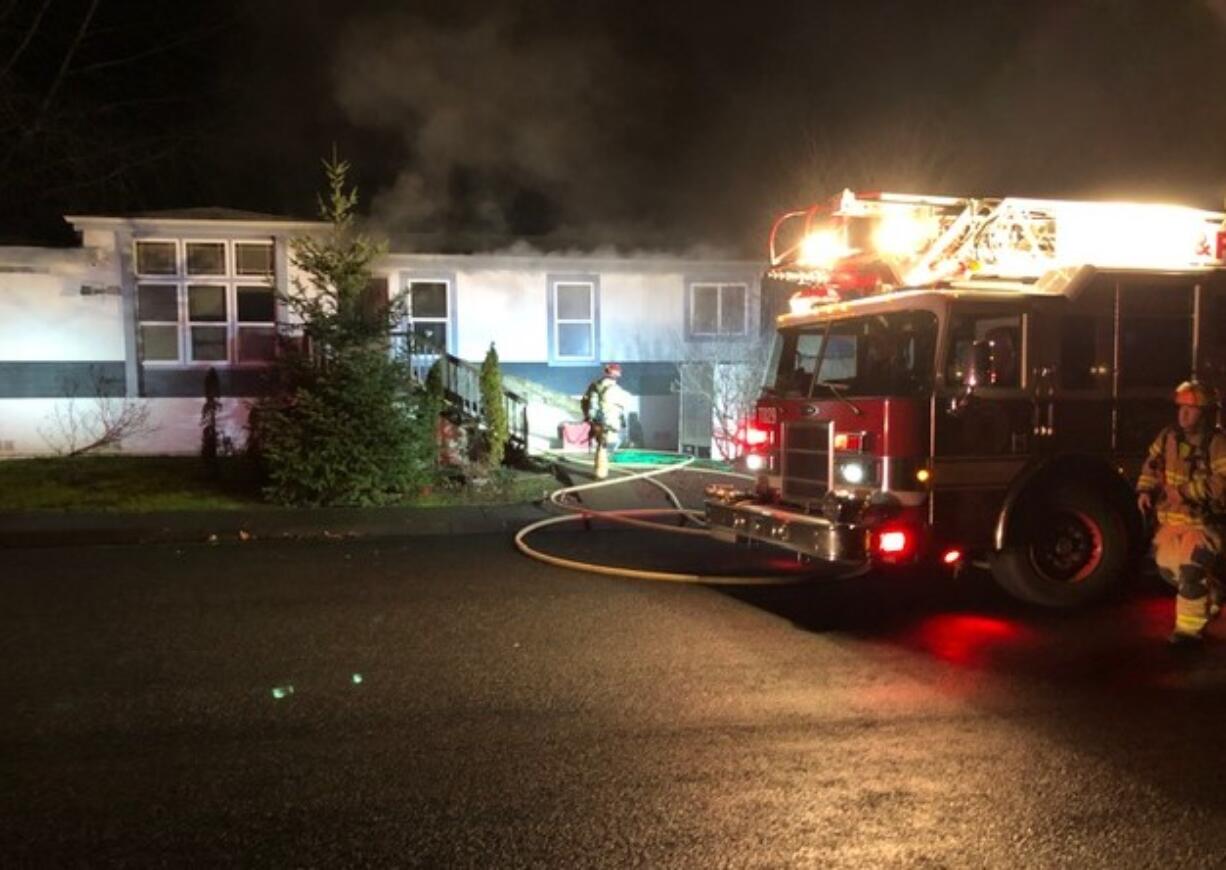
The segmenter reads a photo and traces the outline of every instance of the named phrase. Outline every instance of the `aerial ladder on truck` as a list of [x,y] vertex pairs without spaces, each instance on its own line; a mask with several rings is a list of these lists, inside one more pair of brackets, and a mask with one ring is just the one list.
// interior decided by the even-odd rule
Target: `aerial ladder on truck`
[[884,193],[859,195],[847,190],[832,202],[785,214],[776,221],[770,235],[770,276],[821,289],[816,295],[826,301],[874,290],[930,286],[986,279],[1030,282],[1071,280],[1069,269],[1090,266],[1102,269],[1211,268],[1226,258],[1226,226],[1218,213],[1178,205],[1054,200],[1023,198],[965,198]]

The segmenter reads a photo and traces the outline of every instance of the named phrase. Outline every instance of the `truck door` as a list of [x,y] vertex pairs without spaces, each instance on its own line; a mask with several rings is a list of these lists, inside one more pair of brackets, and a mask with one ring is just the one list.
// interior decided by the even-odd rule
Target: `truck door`
[[[933,436],[933,471],[929,518],[951,536],[975,544],[987,542],[1008,485],[1028,461],[1032,447],[1032,375],[1029,364],[1031,316],[1026,303],[959,303],[951,306],[940,355]],[[973,385],[967,382],[975,342],[988,342],[990,366],[982,383]]]

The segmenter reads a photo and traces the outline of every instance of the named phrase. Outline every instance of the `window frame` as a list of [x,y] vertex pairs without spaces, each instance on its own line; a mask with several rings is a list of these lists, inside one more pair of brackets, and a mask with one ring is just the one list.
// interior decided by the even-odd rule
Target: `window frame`
[[[685,326],[687,339],[694,341],[733,341],[747,339],[751,335],[750,309],[750,282],[721,278],[696,278],[686,281],[686,299]],[[695,310],[699,288],[712,288],[716,289],[716,332],[699,332],[695,326]],[[734,288],[739,288],[742,292],[742,327],[740,331],[728,331],[724,330],[725,308],[725,291]]]
[[[404,303],[404,317],[401,323],[401,329],[406,339],[412,333],[414,322],[433,323],[442,323],[445,328],[445,352],[455,355],[457,346],[456,293],[457,284],[455,274],[451,272],[407,270],[399,272],[396,283],[390,280],[398,275],[389,274],[389,289],[395,285]],[[412,312],[412,285],[430,283],[442,284],[446,285],[446,317],[413,317]],[[383,272],[377,277],[383,277]]]
[[[600,345],[599,314],[600,285],[598,276],[590,274],[556,274],[548,276],[547,310],[548,322],[548,342],[549,364],[560,366],[580,366],[589,365],[600,360]],[[590,310],[587,318],[559,318],[558,292],[559,286],[586,285],[589,291]],[[584,356],[562,355],[560,345],[560,325],[586,324],[589,330],[591,354]]]
[[[239,358],[239,332],[244,328],[276,329],[281,321],[281,303],[277,296],[277,243],[276,239],[190,236],[168,237],[159,235],[132,239],[133,285],[138,298],[135,313],[139,347],[138,365],[159,369],[200,369],[214,367],[221,369],[264,368],[272,364],[273,359],[243,360]],[[178,318],[175,322],[143,320],[139,310],[139,295],[141,286],[174,286]],[[238,287],[267,287],[273,294],[273,321],[245,322],[238,321]],[[191,319],[190,288],[197,286],[222,287],[226,313],[224,320],[200,321]],[[144,357],[141,327],[146,326],[175,326],[178,354],[175,360],[153,360]],[[222,244],[224,251],[226,274],[189,274],[187,266],[187,249],[189,244]],[[169,243],[175,246],[175,274],[139,272],[139,246],[147,243]],[[224,328],[226,355],[222,360],[200,360],[193,358],[192,327]],[[271,273],[238,274],[237,248],[239,244],[271,248]]]

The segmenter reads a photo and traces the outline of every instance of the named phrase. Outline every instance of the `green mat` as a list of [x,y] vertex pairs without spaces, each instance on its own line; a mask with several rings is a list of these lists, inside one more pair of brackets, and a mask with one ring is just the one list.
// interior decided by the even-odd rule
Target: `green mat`
[[[684,461],[689,457],[683,454],[673,452],[632,449],[622,449],[612,453],[609,460],[614,464],[633,465],[660,466],[677,464]],[[732,471],[732,466],[725,462],[707,459],[697,459],[688,467],[726,471]]]

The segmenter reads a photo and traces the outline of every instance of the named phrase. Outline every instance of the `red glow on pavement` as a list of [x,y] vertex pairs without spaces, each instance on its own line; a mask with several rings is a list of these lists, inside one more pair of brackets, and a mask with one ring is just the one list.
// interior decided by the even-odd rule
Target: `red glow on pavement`
[[1028,641],[1031,633],[1023,627],[1013,622],[998,618],[965,614],[946,614],[932,617],[920,625],[918,632],[918,639],[923,647],[939,658],[954,664],[973,667],[982,664],[991,657],[994,652],[1015,647]]

